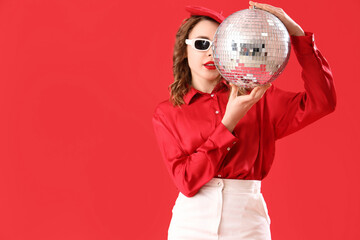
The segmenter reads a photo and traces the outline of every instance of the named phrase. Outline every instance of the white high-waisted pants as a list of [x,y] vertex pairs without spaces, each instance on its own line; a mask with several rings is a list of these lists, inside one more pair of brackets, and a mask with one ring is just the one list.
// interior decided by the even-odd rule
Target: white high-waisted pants
[[172,210],[172,217],[168,231],[168,240],[271,240],[270,223],[270,219],[266,203],[261,192],[261,180],[247,180],[229,179],[213,178],[199,190],[197,194],[192,197],[187,197],[180,192],[178,197]]

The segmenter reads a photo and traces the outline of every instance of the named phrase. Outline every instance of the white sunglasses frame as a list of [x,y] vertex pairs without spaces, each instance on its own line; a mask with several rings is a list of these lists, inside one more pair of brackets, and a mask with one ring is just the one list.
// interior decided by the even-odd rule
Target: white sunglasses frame
[[[185,42],[186,44],[191,46],[194,49],[198,51],[207,51],[213,46],[213,42],[208,39],[200,38],[197,38],[193,39],[186,39]],[[196,40],[201,40],[205,41],[203,40],[210,42],[209,48],[208,48],[205,50],[200,50],[195,48],[194,44]]]

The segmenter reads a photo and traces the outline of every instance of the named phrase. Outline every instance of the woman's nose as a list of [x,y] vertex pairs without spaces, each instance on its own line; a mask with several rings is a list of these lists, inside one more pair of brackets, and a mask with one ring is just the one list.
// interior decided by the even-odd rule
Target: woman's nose
[[208,56],[212,56],[213,54],[213,48],[211,46],[208,51]]

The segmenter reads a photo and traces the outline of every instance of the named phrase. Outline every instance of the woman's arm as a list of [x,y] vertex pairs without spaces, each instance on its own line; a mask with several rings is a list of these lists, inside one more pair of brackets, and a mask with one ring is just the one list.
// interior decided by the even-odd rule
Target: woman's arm
[[292,45],[298,61],[302,68],[301,76],[304,82],[305,91],[297,93],[288,92],[278,89],[274,85],[267,91],[267,106],[270,110],[270,114],[274,127],[276,140],[290,134],[302,128],[335,110],[336,104],[336,94],[331,70],[329,64],[315,45],[314,34],[309,32],[305,32],[306,36],[291,36]]
[[155,111],[152,120],[154,130],[157,141],[167,169],[179,191],[188,197],[194,196],[202,186],[212,179],[218,171],[224,158],[231,148],[238,140],[221,122],[219,124],[202,145],[200,145],[193,153],[188,154],[184,151],[175,137],[172,130],[173,126],[170,124],[162,110],[158,107]]
[[293,93],[280,90],[273,86],[267,91],[267,105],[270,110],[271,119],[274,125],[275,134],[277,139],[281,138],[294,132],[300,129],[335,110],[336,104],[336,96],[332,73],[329,65],[327,61],[323,56],[315,44],[314,34],[310,32],[304,32],[302,28],[283,11],[285,10],[270,5],[249,1],[249,8],[254,6],[267,11],[273,14],[281,20],[287,29],[290,35],[292,45],[297,58],[302,68],[301,76],[304,82],[305,92]]

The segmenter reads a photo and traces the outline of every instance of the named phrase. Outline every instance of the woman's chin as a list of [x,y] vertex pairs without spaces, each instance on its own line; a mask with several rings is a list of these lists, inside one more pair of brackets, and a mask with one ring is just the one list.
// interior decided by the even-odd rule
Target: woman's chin
[[221,78],[222,77],[218,74],[209,74],[204,78],[211,82],[220,80]]

